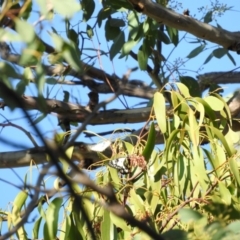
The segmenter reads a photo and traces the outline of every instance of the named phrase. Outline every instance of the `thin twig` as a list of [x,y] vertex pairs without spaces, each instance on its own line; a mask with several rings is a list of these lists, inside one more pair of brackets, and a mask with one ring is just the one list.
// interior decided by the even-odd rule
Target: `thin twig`
[[9,126],[14,127],[20,130],[26,134],[29,139],[30,139],[34,146],[35,147],[39,147],[38,145],[30,133],[30,132],[27,131],[22,127],[16,124],[9,122],[7,123],[0,123],[0,126],[5,127]]

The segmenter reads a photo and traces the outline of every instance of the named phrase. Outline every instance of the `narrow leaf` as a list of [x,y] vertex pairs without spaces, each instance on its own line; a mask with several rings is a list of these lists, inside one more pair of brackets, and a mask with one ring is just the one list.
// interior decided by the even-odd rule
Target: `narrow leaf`
[[206,59],[203,64],[203,65],[207,64],[212,58],[213,56],[212,52]]
[[163,134],[167,131],[166,116],[166,106],[165,99],[162,93],[156,92],[154,95],[154,101],[153,105],[155,114],[158,124],[158,125],[160,129]]
[[141,49],[143,48],[139,48],[138,55],[137,55],[139,66],[141,70],[145,70],[147,69],[147,65],[148,57],[146,53]]
[[228,57],[234,65],[235,67],[236,65],[236,63],[234,59],[230,53],[228,51],[227,54]]
[[166,26],[167,31],[170,38],[172,42],[176,47],[178,43],[179,42],[178,31],[176,28],[171,28],[173,27]]
[[150,128],[147,141],[146,145],[142,153],[142,154],[144,157],[147,162],[150,158],[155,145],[156,134],[155,130],[155,126],[154,122],[152,122]]
[[237,163],[235,158],[230,158],[229,162],[229,166],[232,173],[237,182],[239,187],[240,187],[240,179],[238,167]]
[[119,53],[122,48],[125,41],[125,36],[123,31],[121,32],[120,32],[119,36],[115,39],[110,49],[110,58],[111,60]]
[[199,46],[190,52],[187,56],[187,58],[193,58],[197,56],[199,54],[204,50],[206,45],[204,44],[203,44]]
[[226,205],[230,205],[231,203],[231,195],[229,191],[225,185],[220,181],[218,183],[220,195],[221,195],[221,198]]
[[58,220],[60,207],[61,207],[63,199],[61,198],[55,198],[49,205],[47,210],[46,213],[46,221],[44,227],[44,239],[55,239],[57,234]]

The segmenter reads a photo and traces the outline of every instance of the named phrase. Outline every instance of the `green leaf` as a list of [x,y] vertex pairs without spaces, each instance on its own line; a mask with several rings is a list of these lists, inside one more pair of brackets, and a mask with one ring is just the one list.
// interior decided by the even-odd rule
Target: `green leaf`
[[97,18],[98,25],[99,27],[100,28],[102,24],[102,21],[109,17],[110,16],[112,12],[112,8],[108,7],[104,8],[102,8],[99,12]]
[[193,144],[193,146],[197,147],[199,143],[199,127],[196,119],[195,116],[194,111],[189,108],[188,114],[189,128],[188,132],[191,140]]
[[121,56],[125,56],[129,54],[129,53],[138,42],[139,41],[132,40],[130,40],[124,43],[122,48],[122,52]]
[[29,82],[34,80],[34,76],[32,71],[30,67],[26,67],[25,69],[24,67],[23,77],[27,84],[28,82],[29,84]]
[[[93,202],[86,198],[82,198],[82,206],[85,210],[86,213],[89,220],[89,221],[93,221],[94,217],[95,205]],[[77,204],[77,202],[74,203]]]
[[204,65],[208,63],[213,57],[213,56],[212,52],[206,59],[203,64]]
[[[195,185],[194,181],[193,179],[197,177],[197,181],[198,180],[201,187],[201,192],[206,192],[209,188],[209,178],[207,174],[205,165],[203,153],[202,148],[201,148],[198,146],[193,146],[192,150],[193,152],[193,159],[190,163],[191,167],[191,174],[192,184]],[[197,191],[196,193],[198,194]]]
[[224,48],[220,48],[213,50],[212,54],[214,54],[212,55],[219,59],[221,58],[228,53],[228,50]]
[[95,1],[93,0],[82,0],[81,3],[83,10],[83,21],[86,21],[87,22],[91,17],[95,9]]
[[77,32],[73,29],[69,29],[67,33],[68,38],[74,43],[75,43],[75,44],[77,48],[79,44],[79,38]]
[[[175,109],[175,111],[178,116],[179,117],[183,120],[185,120],[186,117],[188,113],[188,108],[189,108],[186,102],[185,98],[184,98],[178,93],[174,91],[171,92],[171,97],[174,109]],[[185,88],[186,86],[182,84]]]
[[166,106],[165,99],[162,93],[156,92],[154,95],[154,102],[153,104],[154,110],[158,125],[163,135],[167,130],[166,113]]
[[23,206],[27,199],[28,195],[29,194],[25,191],[20,191],[16,197],[15,198],[13,204],[12,214],[15,216],[15,220],[16,219],[20,218],[20,212]]
[[138,51],[137,57],[140,69],[142,70],[146,70],[147,68],[148,57],[146,53],[146,52],[143,51],[141,46]]
[[170,150],[172,145],[174,142],[175,141],[178,139],[177,136],[178,133],[180,133],[180,131],[181,130],[177,129],[171,132],[169,138],[167,139],[165,153],[166,155],[166,159],[169,159]]
[[[16,225],[21,219],[21,210],[27,199],[28,195],[29,194],[25,191],[20,191],[14,200],[13,204],[12,213],[11,215],[9,214],[11,218],[13,225]],[[25,232],[24,226],[22,226],[17,229],[17,233],[16,233],[19,239],[26,239],[27,237],[26,230]]]
[[70,224],[71,226],[68,237],[66,240],[76,239],[81,240],[85,240],[85,238],[84,238],[86,235],[84,231],[84,220],[81,220],[80,222],[79,218],[75,217],[78,215],[74,213],[71,213],[70,216],[71,222]]
[[46,106],[45,100],[42,95],[44,89],[45,83],[45,74],[42,64],[39,62],[36,67],[35,69],[36,73],[36,84],[38,91],[39,97],[38,95],[39,99],[37,100],[39,100],[38,104],[41,109],[45,111],[44,106]]
[[22,41],[21,35],[15,32],[14,33],[2,28],[0,28],[0,39],[4,39],[5,41],[14,42]]
[[204,98],[204,101],[209,104],[214,111],[219,111],[223,110],[224,106],[223,102],[219,99],[215,97],[211,96],[208,96]]
[[[129,226],[126,221],[119,217],[115,215],[111,212],[110,213],[110,222],[111,222],[117,227],[127,232],[130,232],[131,230],[130,224]],[[110,238],[113,239],[115,238]]]
[[172,42],[175,46],[177,46],[179,41],[178,32],[179,31],[175,28],[171,28],[173,27],[166,26],[167,31],[170,38]]
[[221,196],[222,201],[227,205],[230,205],[231,203],[231,196],[230,192],[226,186],[220,181],[218,183],[219,188],[219,192]]
[[115,18],[110,18],[109,21],[110,26],[115,27],[124,27],[125,26],[125,22],[121,19]]
[[81,71],[81,63],[79,53],[73,43],[69,43],[65,41],[55,33],[52,33],[51,36],[53,40],[55,47],[56,50],[62,54],[65,59],[74,70],[82,72]]
[[54,85],[57,84],[57,80],[56,79],[52,77],[49,77],[45,79],[45,82],[50,85]]
[[128,24],[129,36],[129,40],[135,40],[136,37],[138,33],[139,29],[140,22],[139,21],[137,13],[135,11],[131,11],[128,15]]
[[199,54],[204,50],[206,45],[204,44],[201,45],[197,47],[193,50],[187,55],[187,58],[193,58],[197,56]]
[[108,171],[111,178],[115,184],[120,184],[121,181],[119,177],[118,172],[115,168],[109,167],[108,166]]
[[53,12],[52,5],[49,6],[49,4],[48,0],[36,0],[37,4],[38,3],[40,10],[42,14],[47,19],[52,19],[53,17]]
[[63,101],[65,102],[69,102],[70,93],[69,92],[64,90],[64,92],[63,90],[64,96]]
[[40,234],[41,236],[41,233],[39,234],[40,225],[42,220],[42,217],[40,217],[35,221],[32,232],[33,238],[34,239],[38,239],[39,237]]
[[116,39],[122,32],[120,29],[121,28],[113,27],[110,25],[110,20],[108,19],[105,24],[105,36],[107,41]]
[[87,30],[86,31],[89,38],[92,38],[94,35],[93,29],[91,28],[92,27],[87,24]]
[[115,232],[114,230],[115,226],[113,226],[113,222],[111,221],[110,212],[106,210],[104,210],[103,216],[103,220],[101,222],[101,233],[104,233],[104,239],[107,240],[111,240],[112,233],[113,231]]
[[148,136],[147,142],[143,151],[142,154],[144,157],[147,162],[150,158],[155,145],[156,134],[155,130],[155,126],[154,122],[152,122],[150,128]]
[[[32,11],[32,5],[33,5],[32,1],[25,1],[24,7],[25,9],[21,15],[24,20],[28,20],[29,17]],[[21,6],[20,7],[21,9]]]
[[239,229],[240,224],[240,220],[236,220],[238,221],[231,222],[226,228],[232,232],[235,233],[239,234],[240,232],[240,227]]
[[58,197],[54,199],[49,205],[46,212],[46,221],[44,225],[44,239],[55,239],[57,234],[58,223],[59,211],[62,204],[63,199]]
[[71,229],[71,220],[70,216],[66,216],[61,226],[60,234],[59,239],[60,240],[64,240],[68,239],[69,233]]
[[[190,96],[189,90],[186,85],[179,82],[177,82],[175,83],[178,88],[180,92],[183,96],[185,98],[189,98]],[[178,96],[180,96],[179,93]]]
[[26,86],[29,84],[27,83],[23,80],[21,80],[21,82],[20,80],[16,86],[16,91],[19,96],[24,94],[25,92]]
[[187,232],[182,230],[177,229],[174,229],[167,231],[162,234],[163,239],[170,240],[174,239],[181,240],[188,240],[188,236]]
[[144,22],[142,26],[142,29],[144,34],[147,34],[148,30],[149,32],[150,27],[149,18],[147,18]]
[[[209,128],[211,129],[211,130],[222,143],[228,155],[228,157],[232,157],[235,153],[236,151],[232,145],[229,145],[224,136],[220,130],[214,127]],[[238,176],[239,180],[240,180],[239,174]],[[234,166],[236,165],[231,165]],[[229,161],[230,163],[230,160]],[[240,184],[240,181],[239,182]]]
[[232,119],[231,115],[230,110],[227,103],[226,102],[219,94],[213,93],[212,94],[212,95],[219,99],[224,105],[224,107],[223,112],[224,110],[227,114],[227,117],[231,124],[231,119]]
[[183,223],[189,223],[191,221],[195,221],[200,220],[203,216],[198,212],[191,209],[185,208],[179,210],[179,214],[180,218]]
[[158,39],[164,43],[166,44],[170,44],[171,42],[169,38],[164,32],[160,31],[158,31],[157,35],[158,33]]
[[81,5],[75,0],[60,1],[58,0],[52,0],[51,2],[53,5],[54,11],[55,11],[61,15],[65,18],[69,18],[73,17],[74,14],[81,10]]
[[229,159],[229,166],[232,173],[237,182],[239,187],[240,187],[240,179],[238,167],[237,163],[235,159],[235,157],[234,159],[233,157]]
[[124,32],[123,30],[122,32],[120,32],[119,36],[116,38],[112,45],[110,49],[110,58],[111,60],[119,53],[122,48],[125,41],[125,37]]
[[206,101],[201,98],[197,97],[195,97],[195,100],[200,103],[204,106],[204,109],[208,117],[210,117],[210,118],[213,122],[216,118],[216,116],[214,112],[213,112],[211,107],[210,106]]
[[29,23],[25,21],[17,19],[16,22],[16,29],[17,31],[20,35],[23,41],[27,43],[32,43],[36,37],[36,36],[33,26]]
[[156,43],[156,39],[152,36],[146,36],[143,41],[143,42],[142,46],[143,50],[147,56],[150,56],[152,54],[154,47]]
[[199,85],[196,79],[193,78],[189,76],[181,76],[180,79],[181,82],[188,87],[189,91],[191,96],[196,97],[201,97],[201,93]]
[[204,23],[208,23],[212,21],[212,16],[213,12],[212,11],[208,11],[204,17]]
[[228,57],[234,65],[235,67],[236,65],[236,63],[234,59],[230,53],[228,51],[227,54]]
[[134,210],[139,213],[145,213],[146,209],[146,205],[145,207],[144,202],[139,194],[138,195],[134,188],[132,188],[129,193],[129,199],[130,205],[133,204],[134,206]]

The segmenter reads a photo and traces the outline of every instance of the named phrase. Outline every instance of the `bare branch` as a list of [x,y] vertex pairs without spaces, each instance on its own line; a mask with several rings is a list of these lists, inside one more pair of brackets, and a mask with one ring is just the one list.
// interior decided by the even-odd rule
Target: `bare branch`
[[[87,108],[80,105],[69,103],[64,102],[53,99],[45,99],[45,103],[43,107],[39,102],[38,98],[34,97],[27,96],[23,96],[21,100],[25,110],[39,110],[45,113],[49,113],[53,112],[58,114],[58,118],[62,121],[66,120],[73,122],[84,122],[89,115],[92,114]],[[87,123],[92,125],[101,124],[127,123],[134,123],[143,122],[147,120],[149,116],[151,108],[147,107],[145,108],[132,109],[124,110],[113,109],[111,110],[101,111],[94,114],[94,117]],[[3,108],[7,105],[2,101],[0,101],[0,108]]]
[[213,72],[202,74],[197,76],[199,85],[202,92],[203,91],[210,87],[213,84],[233,84],[240,83],[240,72],[235,72],[232,71],[228,72]]
[[[80,80],[69,81],[69,80],[60,81],[56,79],[56,83],[63,84],[74,85],[72,84],[78,85],[82,85],[88,87],[92,91],[100,93],[112,93],[114,89],[115,93],[120,90],[122,95],[131,96],[148,99],[152,98],[156,90],[155,88],[150,87],[141,80],[130,80],[126,83],[123,76],[123,79],[118,78],[120,77],[110,75],[105,72],[90,65],[83,63],[84,69],[84,73],[79,73],[72,69],[68,73],[68,75]],[[5,43],[0,43],[0,56],[5,60],[15,64],[19,65],[20,55],[18,54],[12,54],[10,51],[10,47]],[[60,66],[58,65],[51,66],[42,64],[45,71],[46,75],[51,76],[62,76],[64,72],[68,68],[63,65]],[[109,88],[109,84],[107,84],[104,79],[104,75],[109,80],[113,89]],[[105,82],[102,83],[98,83],[95,79],[100,80]],[[20,74],[16,74],[21,81],[22,77]],[[35,66],[31,66],[31,69],[35,71]],[[34,79],[31,80],[34,81]]]
[[[39,147],[38,146],[36,142],[30,133],[30,132],[27,131],[22,127],[16,124],[9,122],[7,123],[0,123],[0,126],[5,127],[9,126],[14,127],[24,132],[31,141],[35,147]],[[1,102],[0,104],[1,106]]]

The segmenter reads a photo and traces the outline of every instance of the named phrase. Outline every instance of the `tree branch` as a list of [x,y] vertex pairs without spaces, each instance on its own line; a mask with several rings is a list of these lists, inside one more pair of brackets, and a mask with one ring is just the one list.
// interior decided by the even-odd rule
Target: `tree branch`
[[213,72],[202,74],[197,76],[198,82],[201,92],[202,92],[207,89],[213,84],[233,84],[240,83],[240,72],[235,72],[231,71],[229,72]]
[[160,5],[156,3],[149,0],[129,0],[129,1],[137,11],[141,12],[145,14],[149,17],[155,20],[159,23],[161,23],[179,30],[185,31],[194,35],[199,38],[207,40],[211,42],[216,43],[227,49],[240,53],[240,32],[231,32],[221,28],[217,28],[211,25],[197,20],[189,16],[183,14],[179,14]]

